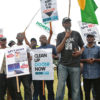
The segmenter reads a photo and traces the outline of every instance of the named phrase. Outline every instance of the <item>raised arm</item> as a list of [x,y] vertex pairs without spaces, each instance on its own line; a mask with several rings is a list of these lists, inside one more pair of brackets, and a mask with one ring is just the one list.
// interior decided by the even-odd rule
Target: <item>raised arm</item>
[[50,44],[51,38],[53,33],[52,30],[52,25],[50,21],[50,34],[48,40],[48,44]]
[[23,32],[25,42],[31,49],[31,46],[26,37],[25,32]]
[[62,43],[59,43],[60,38],[61,38],[59,34],[57,37],[57,43],[58,41],[57,45],[57,49],[56,47],[57,53],[60,53],[63,49],[65,45],[66,40],[70,37],[71,33],[72,32],[66,32],[64,39],[60,42]]

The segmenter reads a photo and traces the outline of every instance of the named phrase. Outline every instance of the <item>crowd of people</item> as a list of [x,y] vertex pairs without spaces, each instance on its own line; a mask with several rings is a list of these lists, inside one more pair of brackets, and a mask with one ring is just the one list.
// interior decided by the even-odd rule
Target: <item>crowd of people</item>
[[[67,17],[64,17],[62,21],[62,26],[64,27],[65,31],[58,34],[56,44],[56,46],[50,44],[50,41],[53,34],[52,35],[52,30],[50,30],[50,35],[48,39],[45,35],[41,35],[39,39],[41,45],[39,46],[37,45],[37,41],[35,38],[31,38],[30,42],[28,42],[25,32],[19,33],[16,35],[17,43],[14,42],[16,41],[11,40],[8,44],[9,48],[11,47],[24,45],[26,48],[27,55],[30,72],[30,74],[21,76],[18,76],[19,80],[19,88],[22,82],[24,89],[24,100],[46,100],[46,98],[44,94],[43,93],[43,84],[42,80],[32,80],[32,67],[31,62],[32,60],[30,52],[34,49],[46,49],[51,48],[52,50],[52,59],[53,59],[58,61],[57,66],[58,86],[57,84],[56,96],[54,96],[54,91],[53,84],[54,80],[46,80],[44,81],[47,87],[48,92],[48,96],[47,100],[64,100],[65,88],[66,84],[68,88],[68,100],[83,100],[83,94],[81,88],[81,76],[83,76],[83,86],[85,94],[85,100],[90,100],[90,92],[92,89],[92,92],[94,100],[99,100],[100,96],[100,51],[100,47],[96,45],[95,40],[95,35],[93,34],[87,34],[86,38],[87,42],[87,44],[85,45],[79,32],[71,30],[71,19]],[[21,92],[17,92],[17,88],[16,77],[8,78],[6,76],[6,60],[5,56],[4,56],[1,69],[0,72],[0,100],[5,100],[5,94],[9,95],[9,96],[8,100],[22,100],[22,97]],[[1,37],[0,40],[0,49],[4,51],[7,47],[7,38],[5,37]],[[31,85],[32,83],[34,87],[34,92],[32,92]],[[23,44],[24,39],[26,44]]]

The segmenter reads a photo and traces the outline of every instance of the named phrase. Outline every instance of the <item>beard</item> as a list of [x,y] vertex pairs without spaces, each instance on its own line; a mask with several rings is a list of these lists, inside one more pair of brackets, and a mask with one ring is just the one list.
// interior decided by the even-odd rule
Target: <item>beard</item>
[[24,42],[23,41],[23,39],[17,41],[20,43]]
[[71,28],[72,27],[69,26],[65,27],[66,32],[70,32]]
[[40,45],[45,46],[47,45],[47,43],[43,43]]
[[66,32],[70,32],[71,28],[70,30],[71,27],[65,27]]

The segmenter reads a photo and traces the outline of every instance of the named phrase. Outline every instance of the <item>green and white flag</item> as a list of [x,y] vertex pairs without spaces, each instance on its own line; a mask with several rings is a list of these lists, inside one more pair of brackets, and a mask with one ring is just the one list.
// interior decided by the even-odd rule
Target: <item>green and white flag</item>
[[85,9],[83,11],[81,8],[81,14],[82,22],[90,23],[94,24],[98,24],[97,18],[95,14],[95,12],[97,8],[97,6],[95,2],[93,1],[95,0],[86,0],[86,2]]

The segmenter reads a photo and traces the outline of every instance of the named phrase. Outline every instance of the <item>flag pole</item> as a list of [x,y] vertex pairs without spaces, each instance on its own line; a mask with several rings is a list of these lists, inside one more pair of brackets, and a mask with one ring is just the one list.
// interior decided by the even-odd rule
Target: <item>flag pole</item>
[[25,32],[30,25],[33,20],[40,10],[40,8],[39,8],[32,18],[27,26],[24,31]]
[[71,5],[71,0],[69,0],[69,6],[68,17],[69,19],[70,15]]

